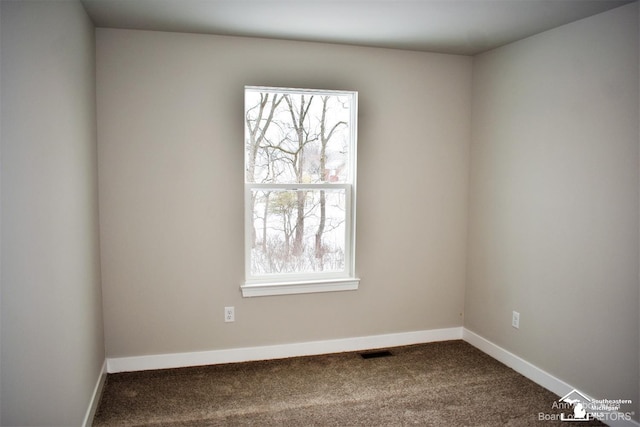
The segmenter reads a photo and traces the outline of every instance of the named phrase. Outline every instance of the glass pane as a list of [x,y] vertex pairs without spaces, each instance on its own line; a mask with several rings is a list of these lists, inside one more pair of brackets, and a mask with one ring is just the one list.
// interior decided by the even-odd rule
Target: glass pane
[[294,93],[284,92],[280,93],[247,88],[245,92],[245,162],[246,182],[255,183],[294,183],[349,182],[350,178],[349,164],[351,129],[351,106],[354,98],[350,94]]
[[345,189],[326,189],[322,190],[252,190],[251,197],[253,217],[252,226],[251,275],[320,272],[339,272],[345,270],[345,195]]

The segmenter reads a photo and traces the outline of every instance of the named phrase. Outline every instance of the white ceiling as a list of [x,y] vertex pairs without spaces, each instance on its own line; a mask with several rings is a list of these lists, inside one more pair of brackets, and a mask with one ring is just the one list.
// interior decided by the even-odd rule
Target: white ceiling
[[631,0],[81,0],[96,26],[103,27],[229,35],[337,43],[471,55],[483,52],[546,30],[627,4]]

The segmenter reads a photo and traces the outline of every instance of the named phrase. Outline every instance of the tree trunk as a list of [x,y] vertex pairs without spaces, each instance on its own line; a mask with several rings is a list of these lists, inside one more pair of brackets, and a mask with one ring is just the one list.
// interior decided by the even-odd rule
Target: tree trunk
[[[321,260],[323,259],[322,239],[324,231],[326,219],[326,200],[325,191],[321,189],[320,194],[320,222],[315,237],[315,257]],[[322,260],[321,265],[322,267]]]
[[[271,108],[263,126],[262,121],[269,99],[269,93],[261,94],[261,100],[259,104],[259,111],[253,127],[248,112],[245,119],[249,135],[249,142],[250,146],[246,169],[246,178],[247,182],[255,182],[255,171],[257,155],[268,128],[272,122],[275,111],[282,99],[281,96],[279,100],[276,94],[271,100]],[[257,232],[255,226],[252,220],[251,234],[252,242],[252,248],[256,247]],[[251,196],[249,209],[253,214],[255,203],[255,196]]]
[[264,253],[267,253],[267,228],[268,218],[269,204],[270,192],[265,193],[265,203],[263,219],[262,240],[262,249]]

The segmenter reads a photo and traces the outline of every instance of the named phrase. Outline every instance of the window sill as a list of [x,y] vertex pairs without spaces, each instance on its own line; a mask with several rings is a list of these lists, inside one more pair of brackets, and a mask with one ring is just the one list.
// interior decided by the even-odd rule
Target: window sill
[[358,290],[360,278],[348,278],[346,279],[335,279],[307,281],[287,282],[253,283],[246,283],[241,286],[242,297],[253,297],[296,294]]

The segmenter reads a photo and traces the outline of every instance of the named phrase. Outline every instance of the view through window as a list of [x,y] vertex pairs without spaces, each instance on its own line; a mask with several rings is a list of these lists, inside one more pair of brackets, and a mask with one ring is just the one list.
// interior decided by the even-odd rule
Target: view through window
[[253,87],[245,87],[245,143],[246,271],[247,281],[261,282],[353,277],[355,175],[357,96],[355,92],[326,91]]

